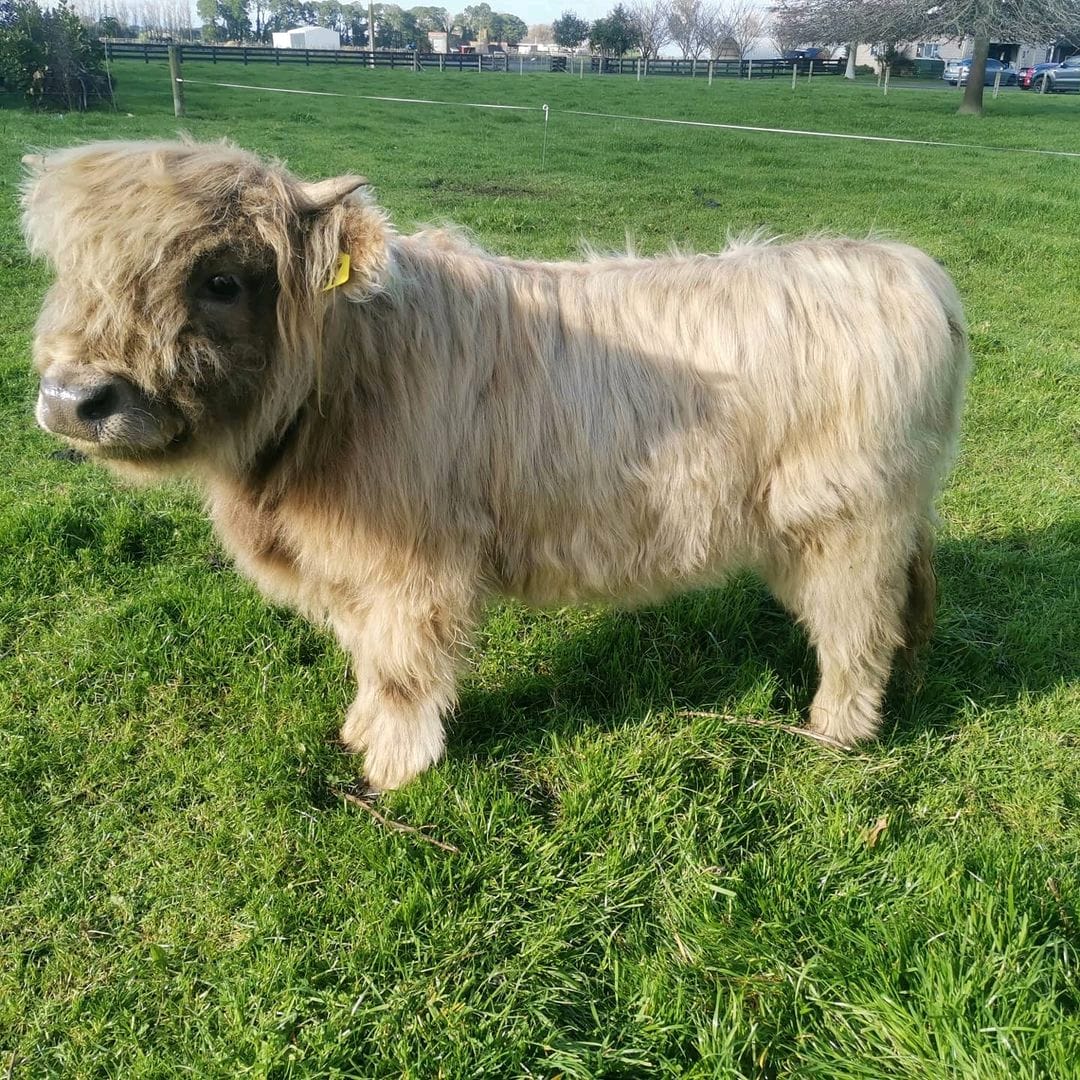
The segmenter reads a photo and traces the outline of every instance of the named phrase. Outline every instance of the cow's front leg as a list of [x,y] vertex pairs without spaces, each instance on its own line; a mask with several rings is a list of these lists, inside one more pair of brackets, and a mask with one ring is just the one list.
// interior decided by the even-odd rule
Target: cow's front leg
[[445,741],[443,719],[456,700],[456,680],[461,646],[467,632],[467,612],[462,606],[427,596],[419,598],[403,590],[364,604],[364,613],[334,618],[339,639],[352,657],[358,690],[341,729],[341,740],[348,751],[365,753],[365,778],[374,790],[386,790],[401,787],[441,758]]

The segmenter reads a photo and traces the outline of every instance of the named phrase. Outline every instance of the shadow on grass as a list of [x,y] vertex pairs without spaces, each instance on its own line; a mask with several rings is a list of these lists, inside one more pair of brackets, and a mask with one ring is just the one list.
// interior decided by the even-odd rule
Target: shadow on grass
[[[468,687],[452,725],[451,752],[493,756],[534,746],[550,735],[567,735],[584,729],[607,730],[670,707],[746,714],[746,700],[767,701],[770,715],[790,720],[793,711],[804,715],[817,681],[815,657],[804,634],[755,579],[742,576],[724,588],[687,595],[650,609],[603,612],[584,629],[554,643],[542,633],[519,651],[515,670],[483,687]],[[981,708],[1008,707],[1025,695],[1038,694],[1080,676],[1080,521],[984,539],[942,540],[937,554],[940,594],[937,632],[912,672],[897,668],[886,701],[884,737],[891,743],[906,742],[926,730],[949,730],[967,701]],[[480,639],[480,651],[494,643]]]

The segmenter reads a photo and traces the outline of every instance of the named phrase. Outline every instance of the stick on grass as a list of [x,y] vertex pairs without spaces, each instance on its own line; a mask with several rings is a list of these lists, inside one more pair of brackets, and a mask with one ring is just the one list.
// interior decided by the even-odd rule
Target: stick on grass
[[371,804],[355,794],[334,790],[335,794],[350,804],[363,810],[377,821],[390,830],[412,834],[424,841],[444,851],[456,854],[460,853],[460,849],[453,845],[429,836],[418,828],[388,818],[375,809]]

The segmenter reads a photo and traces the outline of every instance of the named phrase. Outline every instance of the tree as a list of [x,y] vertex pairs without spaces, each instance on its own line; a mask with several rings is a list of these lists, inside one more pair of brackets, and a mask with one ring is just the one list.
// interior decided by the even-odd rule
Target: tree
[[413,13],[393,4],[375,4],[376,31],[375,36],[375,43],[378,48],[401,50],[416,44],[419,31]]
[[727,39],[737,52],[739,59],[743,59],[764,32],[766,23],[762,10],[751,0],[732,0],[718,10],[727,33]]
[[494,14],[493,10],[488,3],[482,3],[467,6],[459,16],[463,37],[466,29],[473,31],[472,37],[481,38],[490,34],[491,19]]
[[972,59],[963,101],[958,111],[963,114],[982,115],[985,67],[990,41],[1051,41],[1065,29],[1080,24],[1080,0],[943,0],[924,14],[926,21],[922,29],[926,35],[954,38],[969,37],[973,39]]
[[589,36],[590,27],[588,23],[570,11],[564,11],[561,16],[552,23],[552,34],[555,43],[565,49],[573,50],[579,47]]
[[647,60],[658,58],[660,52],[670,39],[668,24],[670,10],[667,0],[633,0],[629,7],[636,34],[635,44],[640,51],[643,58]]
[[[270,15],[265,24],[265,32],[283,31],[300,26],[314,24],[316,19],[314,3],[301,0],[269,0],[269,9]],[[199,0],[200,5],[207,0]]]
[[602,56],[622,57],[633,47],[637,38],[637,32],[631,15],[623,5],[619,4],[605,17],[594,22],[589,32],[590,47]]
[[64,0],[43,11],[34,0],[6,0],[0,8],[0,78],[8,88],[22,92],[31,104],[40,104],[47,95],[69,109],[81,108],[84,103],[85,75],[101,76],[103,72],[103,48],[90,35],[76,11]]
[[981,114],[983,110],[983,83],[990,39],[1009,41],[1051,41],[1063,28],[1080,23],[1080,0],[884,0],[780,0],[774,10],[774,35],[781,32],[801,43],[849,44],[849,56],[855,56],[850,43],[864,41],[876,45],[884,55],[902,42],[940,38],[957,40],[970,38],[973,42],[972,63],[960,113]]
[[204,24],[204,36],[208,27],[213,29],[213,36],[220,40],[244,40],[251,37],[251,26],[247,11],[246,0],[197,0],[198,13]]
[[503,13],[493,13],[488,23],[487,30],[491,41],[498,42],[504,42],[511,46],[515,45],[526,37],[528,29],[523,20],[511,14]]
[[527,34],[527,40],[536,43],[549,44],[554,43],[554,38],[551,24],[533,24],[528,27]]
[[668,30],[671,38],[682,51],[685,57],[695,60],[699,59],[707,46],[705,38],[706,25],[705,21],[706,13],[702,0],[672,0],[669,10],[668,21]]
[[453,22],[447,9],[443,7],[427,6],[419,6],[411,9],[411,13],[418,28],[423,31],[444,32],[449,33],[452,28]]

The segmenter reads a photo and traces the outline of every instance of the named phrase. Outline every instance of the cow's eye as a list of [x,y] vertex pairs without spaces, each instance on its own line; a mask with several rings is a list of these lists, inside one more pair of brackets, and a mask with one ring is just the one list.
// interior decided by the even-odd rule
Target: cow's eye
[[239,297],[241,290],[241,284],[235,276],[226,274],[214,274],[205,279],[201,291],[206,298],[221,303],[232,303]]

